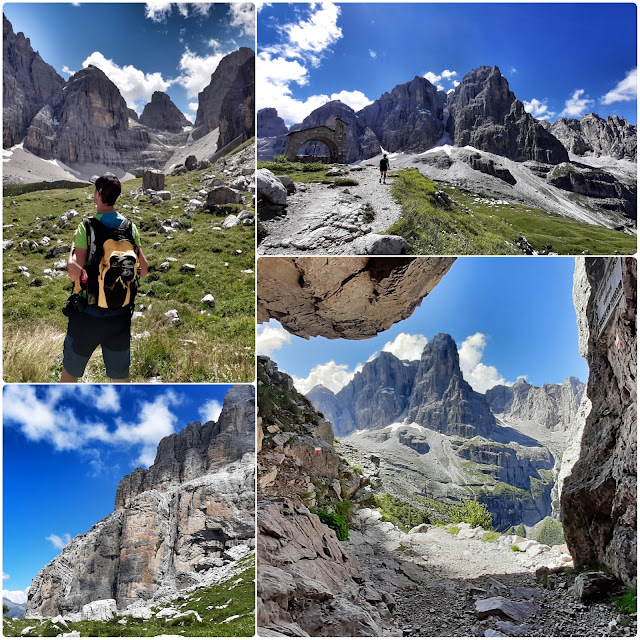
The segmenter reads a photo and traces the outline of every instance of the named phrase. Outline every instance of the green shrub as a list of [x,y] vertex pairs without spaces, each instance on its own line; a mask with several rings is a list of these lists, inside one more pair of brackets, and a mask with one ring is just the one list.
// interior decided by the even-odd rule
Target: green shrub
[[454,525],[449,525],[445,527],[445,531],[450,534],[452,535],[456,535],[460,532],[460,528]]
[[483,537],[482,540],[486,542],[495,542],[501,534],[498,532],[486,532]]
[[613,599],[612,605],[615,611],[624,614],[632,614],[637,612],[637,589],[635,587],[626,591],[622,594]]
[[345,516],[336,513],[334,514],[318,509],[311,509],[311,511],[317,515],[321,521],[335,531],[337,536],[338,540],[344,541],[349,540],[349,533],[347,520]]
[[547,517],[535,526],[530,536],[533,539],[539,542],[550,546],[564,544],[565,541],[562,524],[558,521],[550,517]]
[[455,507],[455,513],[454,517],[456,522],[468,522],[473,528],[480,527],[487,529],[492,528],[492,515],[488,510],[487,506],[475,500],[465,500],[461,506]]
[[526,538],[527,535],[525,527],[523,523],[520,523],[515,529],[515,535],[517,535],[521,537]]
[[423,523],[430,523],[430,519],[425,511],[414,506],[396,497],[389,494],[381,494],[374,496],[374,503],[382,515],[384,519],[393,523],[404,531],[407,531],[416,526]]
[[516,545],[511,545],[511,547],[510,547],[512,552],[520,552],[520,550],[518,546]]

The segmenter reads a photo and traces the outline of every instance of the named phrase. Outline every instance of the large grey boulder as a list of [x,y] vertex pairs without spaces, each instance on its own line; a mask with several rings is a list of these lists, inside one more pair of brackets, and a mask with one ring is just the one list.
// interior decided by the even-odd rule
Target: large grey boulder
[[241,192],[235,189],[225,186],[219,186],[211,190],[207,195],[206,201],[204,206],[208,209],[217,206],[227,204],[241,204],[243,200],[243,197]]
[[105,622],[111,620],[117,613],[116,599],[105,599],[90,602],[82,607],[82,613],[83,619],[93,621],[101,621]]
[[165,174],[160,171],[150,169],[145,171],[143,177],[143,183],[142,187],[145,191],[149,189],[156,191],[163,191],[165,184]]
[[405,239],[400,236],[390,235],[385,235],[370,233],[355,239],[352,245],[354,252],[359,255],[402,255],[408,253],[409,247]]
[[258,196],[265,199],[272,204],[281,205],[286,205],[287,195],[287,190],[280,180],[268,169],[259,169],[256,173],[256,184]]

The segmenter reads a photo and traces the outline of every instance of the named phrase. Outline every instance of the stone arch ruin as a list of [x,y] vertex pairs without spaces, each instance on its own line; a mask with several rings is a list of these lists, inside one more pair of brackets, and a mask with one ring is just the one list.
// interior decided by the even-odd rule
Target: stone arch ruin
[[298,150],[306,143],[312,141],[318,141],[324,143],[330,151],[330,163],[344,163],[346,158],[346,143],[347,123],[339,118],[335,119],[334,130],[325,125],[297,131],[287,134],[287,144],[285,154],[288,161],[296,161],[298,157]]

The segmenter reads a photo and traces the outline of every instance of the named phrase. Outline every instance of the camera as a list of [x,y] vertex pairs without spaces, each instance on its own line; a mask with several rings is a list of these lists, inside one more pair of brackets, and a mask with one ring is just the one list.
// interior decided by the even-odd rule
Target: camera
[[62,309],[62,313],[67,317],[70,317],[74,311],[82,311],[86,306],[86,301],[80,294],[76,293],[72,293],[67,300]]

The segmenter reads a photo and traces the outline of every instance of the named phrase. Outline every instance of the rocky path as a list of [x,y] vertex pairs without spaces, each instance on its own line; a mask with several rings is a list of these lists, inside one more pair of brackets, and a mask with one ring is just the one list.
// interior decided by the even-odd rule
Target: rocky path
[[573,578],[563,573],[536,579],[536,568],[558,565],[561,552],[549,551],[535,555],[512,551],[508,545],[474,539],[461,539],[437,527],[425,526],[420,533],[405,534],[389,523],[382,522],[377,512],[366,509],[360,511],[354,521],[356,530],[352,532],[349,549],[357,557],[363,572],[372,580],[371,589],[384,588],[395,582],[393,616],[394,629],[388,628],[389,635],[432,637],[445,636],[630,636],[636,634],[635,617],[626,627],[620,617],[604,604],[584,605],[569,591]]
[[[293,252],[297,255],[345,255],[361,253],[353,242],[358,238],[369,233],[383,234],[400,215],[400,207],[393,199],[391,192],[392,179],[388,177],[386,185],[379,184],[379,170],[373,166],[357,166],[350,169],[347,177],[359,181],[357,186],[334,186],[316,183],[296,183],[296,192],[287,198],[287,206],[283,214],[262,222],[269,235],[259,248],[262,255],[281,255]],[[365,212],[374,211],[374,220],[368,223],[364,221]]]

